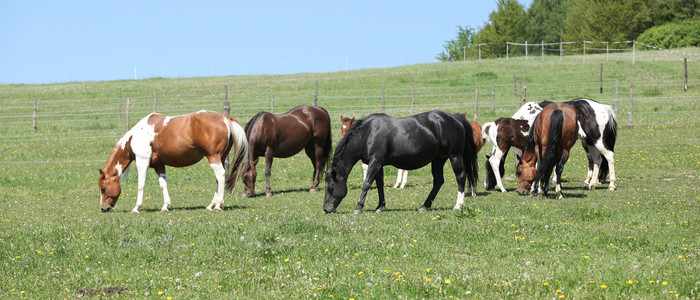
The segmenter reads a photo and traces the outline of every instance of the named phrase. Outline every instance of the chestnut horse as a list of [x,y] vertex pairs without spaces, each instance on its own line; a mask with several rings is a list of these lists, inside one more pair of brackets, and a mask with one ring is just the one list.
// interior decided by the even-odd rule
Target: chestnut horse
[[517,157],[519,161],[516,174],[518,180],[517,191],[520,195],[524,195],[531,191],[532,195],[536,196],[542,184],[543,197],[547,197],[550,186],[552,171],[556,168],[556,199],[562,199],[561,182],[561,174],[569,156],[569,152],[577,140],[579,130],[576,111],[573,105],[566,103],[551,103],[545,107],[535,120],[529,133],[522,157]]
[[[480,122],[468,120],[472,128],[474,141],[476,146],[476,151],[479,152],[485,142],[485,138],[482,135],[482,130]],[[408,170],[398,169],[396,182],[393,188],[397,188],[403,189],[407,182]],[[341,115],[341,138],[346,134],[349,129],[353,126],[355,122],[355,118],[346,118]],[[368,165],[363,163],[362,165],[363,171],[363,181],[366,177],[367,169]],[[465,118],[466,113],[458,114]]]
[[[160,211],[167,211],[171,202],[167,189],[165,166],[182,167],[193,165],[206,156],[216,177],[217,188],[211,203],[205,209],[210,210],[221,210],[224,194],[224,183],[228,189],[234,190],[246,161],[248,144],[243,129],[235,119],[212,111],[200,111],[195,113],[171,117],[156,113],[152,113],[142,119],[118,141],[107,160],[105,167],[99,170],[100,176],[98,183],[101,195],[100,206],[103,212],[112,211],[121,193],[120,179],[126,178],[131,161],[135,161],[138,173],[138,192],[136,205],[132,210],[135,214],[143,205],[143,194],[148,167],[155,169],[163,194],[164,204]],[[235,162],[231,167],[231,174],[226,178],[227,158],[232,147],[234,151]]]
[[312,183],[310,191],[315,192],[319,183],[320,172],[325,168],[330,156],[332,144],[331,138],[330,117],[324,108],[316,106],[298,106],[285,113],[276,115],[268,112],[261,112],[257,114],[246,124],[245,129],[249,144],[249,159],[243,178],[245,185],[245,191],[242,197],[251,197],[255,195],[254,191],[257,174],[256,165],[260,156],[265,156],[266,196],[272,195],[270,184],[271,168],[274,157],[283,158],[291,157],[304,149],[307,155],[312,162],[314,169]]

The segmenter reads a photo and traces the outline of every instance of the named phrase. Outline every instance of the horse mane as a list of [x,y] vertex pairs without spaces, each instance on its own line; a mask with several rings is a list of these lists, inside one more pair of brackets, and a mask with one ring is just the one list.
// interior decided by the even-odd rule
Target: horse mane
[[[340,167],[340,158],[344,153],[347,146],[354,136],[360,129],[364,123],[365,119],[356,120],[354,124],[348,131],[341,139],[336,147],[333,157],[332,162],[332,168]],[[343,170],[347,167],[343,164],[342,166]]]
[[252,125],[256,123],[256,121],[263,115],[261,114],[267,113],[261,111],[252,117],[246,125],[245,124],[244,130],[247,137],[250,138],[250,134],[253,126]]

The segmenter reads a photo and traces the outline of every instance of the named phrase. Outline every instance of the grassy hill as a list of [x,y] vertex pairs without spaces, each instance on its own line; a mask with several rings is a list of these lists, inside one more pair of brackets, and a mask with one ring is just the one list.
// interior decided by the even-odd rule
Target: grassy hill
[[[533,58],[517,58],[417,65],[330,73],[200,78],[154,79],[36,85],[0,85],[0,217],[1,297],[68,298],[97,294],[128,298],[158,297],[163,298],[344,298],[561,298],[697,298],[700,291],[697,281],[700,251],[698,107],[700,96],[699,49],[683,49],[688,53],[688,91],[683,91],[683,55],[667,52],[637,52],[634,66],[629,54]],[[312,166],[304,155],[275,160],[272,170],[273,196],[248,199],[227,195],[225,212],[210,213],[203,210],[214,194],[214,177],[205,161],[188,168],[168,169],[169,190],[174,205],[169,213],[159,213],[163,198],[153,172],[149,171],[142,214],[129,214],[137,196],[135,174],[124,186],[116,213],[99,214],[97,177],[112,147],[125,131],[126,98],[131,99],[130,126],[153,110],[155,93],[158,112],[174,115],[205,109],[221,111],[227,87],[232,114],[243,123],[260,110],[269,111],[274,91],[274,112],[279,113],[297,105],[310,104],[318,81],[318,104],[328,110],[333,121],[333,143],[339,140],[339,115],[360,117],[382,110],[382,87],[385,95],[385,112],[398,117],[434,109],[466,113],[472,119],[476,88],[478,92],[478,121],[484,122],[511,115],[519,106],[521,81],[527,84],[527,101],[563,101],[585,96],[615,106],[615,80],[619,80],[619,131],[616,149],[617,191],[581,189],[587,164],[582,148],[576,145],[564,172],[564,200],[519,197],[514,191],[513,159],[508,159],[504,185],[510,192],[503,194],[478,187],[478,196],[463,211],[451,212],[457,194],[451,167],[445,166],[445,182],[430,212],[417,213],[433,182],[428,167],[410,172],[408,186],[402,190],[386,188],[387,212],[351,215],[362,183],[359,165],[351,175],[348,195],[335,215],[322,214],[323,192],[309,194]],[[633,129],[628,128],[630,81],[633,88]],[[38,100],[37,131],[32,130],[33,101]],[[396,168],[385,167],[387,186],[393,183]],[[367,208],[376,205],[376,190],[368,192]],[[488,143],[479,155],[480,167],[491,147]],[[257,192],[265,188],[260,163]],[[601,63],[603,88],[600,94]]]

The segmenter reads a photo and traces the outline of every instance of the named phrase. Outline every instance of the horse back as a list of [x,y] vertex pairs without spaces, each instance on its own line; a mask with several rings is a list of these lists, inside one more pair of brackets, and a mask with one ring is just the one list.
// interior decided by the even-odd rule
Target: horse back
[[558,117],[552,118],[556,111],[561,111],[561,133],[555,133],[559,136],[560,140],[559,146],[566,150],[571,149],[575,143],[578,136],[578,131],[577,116],[575,108],[571,104],[565,103],[553,103],[545,107],[535,121],[535,127],[533,128],[532,135],[538,145],[547,145],[551,136],[550,131],[553,130],[555,119]]

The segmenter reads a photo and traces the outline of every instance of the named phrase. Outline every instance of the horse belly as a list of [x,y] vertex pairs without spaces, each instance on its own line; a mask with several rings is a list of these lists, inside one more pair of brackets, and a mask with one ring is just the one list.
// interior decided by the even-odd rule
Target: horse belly
[[189,148],[191,149],[176,151],[170,151],[166,150],[160,151],[154,151],[151,161],[151,165],[164,165],[176,167],[184,167],[193,165],[199,162],[204,156],[204,155],[199,149],[195,148]]

